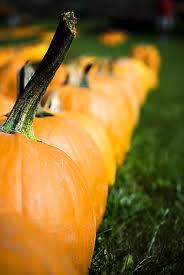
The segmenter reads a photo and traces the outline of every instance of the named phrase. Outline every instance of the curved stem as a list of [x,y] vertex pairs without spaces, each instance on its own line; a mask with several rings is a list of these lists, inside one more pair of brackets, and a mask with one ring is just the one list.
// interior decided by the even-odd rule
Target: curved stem
[[33,138],[32,130],[33,120],[37,110],[39,103],[47,88],[50,82],[54,76],[57,70],[61,64],[65,56],[76,33],[76,19],[73,12],[67,12],[62,14],[56,31],[48,50],[40,64],[37,70],[28,83],[25,88],[23,93],[17,100],[5,123],[3,125],[1,131],[8,133],[12,133],[19,132],[28,137]]
[[[18,71],[17,80],[17,85],[18,97],[21,97],[23,94],[25,90],[25,88],[27,84],[33,75],[35,71],[33,67],[27,62],[26,62],[22,68]],[[36,114],[37,117],[40,117],[53,116],[53,115],[43,109],[40,103],[39,103]]]

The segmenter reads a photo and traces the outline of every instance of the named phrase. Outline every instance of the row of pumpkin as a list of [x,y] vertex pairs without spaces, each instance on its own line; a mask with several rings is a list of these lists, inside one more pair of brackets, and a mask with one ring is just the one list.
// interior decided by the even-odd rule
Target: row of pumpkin
[[[47,52],[35,71],[30,62],[22,66],[28,58],[32,62],[38,61],[40,44],[17,49],[9,48],[0,51],[0,111],[1,117],[0,152],[0,269],[6,274],[74,274],[87,274],[93,255],[96,232],[102,220],[105,209],[109,186],[114,185],[116,169],[123,162],[130,145],[132,133],[138,121],[140,108],[146,99],[148,92],[157,86],[160,61],[159,52],[152,46],[138,46],[134,48],[132,56],[111,60],[89,56],[79,58],[70,64],[60,66],[75,35],[76,20],[72,11],[61,15],[60,22]],[[18,70],[18,86],[16,75]]]

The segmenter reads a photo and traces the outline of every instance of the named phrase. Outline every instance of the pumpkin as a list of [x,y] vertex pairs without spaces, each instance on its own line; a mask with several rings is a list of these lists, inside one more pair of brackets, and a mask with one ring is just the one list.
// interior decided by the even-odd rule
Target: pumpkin
[[[74,81],[75,85],[81,83],[86,86],[99,91],[99,92],[103,92],[109,96],[113,96],[117,99],[125,102],[125,108],[127,108],[131,118],[129,119],[130,123],[130,132],[137,122],[139,114],[139,105],[131,86],[126,80],[122,81],[120,77],[114,76],[110,70],[109,72],[109,65],[112,65],[108,60],[104,59],[95,59],[95,57],[89,57],[86,56],[79,58],[78,62],[74,63],[73,69],[72,73],[74,70],[78,71],[74,74],[78,76],[78,80]],[[69,81],[70,79],[72,77],[69,77]],[[48,99],[46,97],[45,101]]]
[[124,108],[127,108],[129,115],[129,120],[130,130],[131,132],[133,128],[137,122],[138,118],[139,108],[138,101],[137,101],[135,96],[132,92],[132,91],[129,87],[127,81],[122,81],[109,72],[104,70],[105,71],[96,71],[94,74],[94,70],[92,73],[88,73],[85,77],[86,85],[93,89],[103,92],[109,96],[113,96],[114,97],[118,100],[120,100],[124,102]]
[[13,213],[19,213],[23,218],[27,218],[40,228],[47,236],[51,240],[59,245],[61,250],[65,249],[75,267],[84,275],[90,266],[93,253],[96,229],[95,217],[91,200],[86,185],[85,179],[82,177],[81,172],[75,164],[65,153],[58,149],[24,137],[20,134],[8,134],[0,133],[0,151],[1,155],[0,164],[0,199],[1,201],[0,208]]
[[49,45],[51,41],[54,34],[54,32],[50,31],[45,31],[41,33],[41,38],[40,36],[41,43],[44,42],[42,43],[47,43]]
[[127,33],[120,31],[110,30],[105,32],[100,35],[100,41],[103,45],[110,46],[114,46],[120,44],[124,42],[128,39],[128,37]]
[[113,185],[115,182],[116,167],[115,158],[110,140],[105,130],[100,123],[99,121],[94,118],[90,116],[81,113],[73,112],[62,111],[62,112],[56,114],[62,118],[66,118],[70,120],[71,121],[75,122],[79,125],[85,129],[92,138],[98,147],[100,151],[103,158],[108,178],[108,181],[109,185]]
[[48,93],[49,93],[55,90],[66,82],[69,74],[69,69],[67,65],[62,65],[58,70],[55,75],[52,81],[51,82],[48,87]]
[[128,134],[127,130],[128,124],[128,118],[127,109],[125,109],[122,102],[117,99],[117,100],[113,97],[109,97],[104,93],[92,89],[86,88],[80,88],[70,85],[66,85],[59,89],[58,94],[61,103],[64,110],[78,112],[89,115],[99,120],[102,125],[106,130],[110,138],[113,150],[114,150],[116,159],[118,164],[120,164],[124,155],[128,148]]
[[16,56],[0,68],[0,93],[12,99],[12,100],[16,100],[17,94],[17,74],[21,66],[22,68],[23,64],[24,66],[25,60],[21,58],[19,54],[16,55]]
[[105,165],[106,171],[106,173],[108,177],[108,181],[109,185],[113,185],[115,182],[115,177],[116,169],[115,158],[111,143],[106,131],[105,130],[98,120],[95,119],[88,115],[82,114],[78,112],[73,112],[69,111],[69,112],[62,110],[61,105],[62,104],[59,100],[56,92],[50,94],[50,97],[46,98],[44,108],[45,106],[48,108],[48,112],[58,116],[62,118],[62,119],[66,119],[75,122],[86,130],[94,141],[101,153]]
[[48,44],[44,43],[36,43],[34,44],[25,46],[20,49],[21,53],[21,56],[25,61],[30,60],[34,63],[36,62],[40,62],[40,61],[43,57],[48,47]]
[[132,53],[133,57],[144,62],[145,64],[157,74],[159,74],[158,73],[160,69],[161,61],[160,54],[158,50],[155,46],[147,44],[139,44],[141,45],[137,45],[133,48]]
[[90,66],[90,70],[86,73],[89,75],[90,74],[91,75],[95,74],[100,71],[100,73],[105,71],[106,73],[107,71],[108,63],[109,61],[105,58],[101,58],[93,56],[82,56],[80,57],[69,65],[69,83],[78,86],[82,80],[84,73],[88,67],[89,66]]
[[80,274],[86,274],[90,265],[93,253],[96,231],[96,225],[94,211],[89,192],[86,186],[85,179],[79,169],[71,159],[63,151],[33,139],[32,130],[33,120],[41,97],[44,93],[49,83],[63,59],[75,34],[75,18],[72,12],[61,14],[60,22],[50,46],[38,69],[26,86],[24,92],[17,100],[6,121],[1,125],[0,142],[0,161],[0,208],[7,212],[18,213],[21,217],[29,220],[45,233],[47,238],[58,245],[60,249],[65,251],[74,266]]
[[51,116],[41,117],[42,118],[37,117],[34,121],[34,132],[36,137],[41,140],[50,145],[52,145],[60,149],[66,153],[78,166],[80,170],[85,177],[85,181],[90,193],[91,198],[94,206],[96,217],[97,227],[100,224],[105,210],[108,191],[108,176],[107,178],[105,167],[101,153],[96,144],[84,128],[79,125],[75,122],[73,122],[68,119],[64,117]]
[[[120,85],[120,84],[114,76],[108,73],[104,69],[104,71],[98,71],[88,74],[84,74],[83,84],[89,87],[93,90],[97,90],[99,92],[105,93],[109,98],[113,98],[113,100],[119,103],[120,101],[120,106],[122,106],[122,110],[125,111],[121,114],[128,118],[127,119],[128,123],[126,127],[126,131],[124,134],[124,141],[126,136],[127,140],[127,150],[130,143],[133,130],[138,119],[139,108],[138,103],[134,95],[132,94],[131,93],[130,89],[127,89],[127,86]],[[120,163],[124,160],[125,154],[123,150],[122,157],[119,162]]]
[[0,66],[2,66],[7,63],[7,62],[13,58],[16,52],[14,48],[12,47],[4,47],[0,49]]
[[61,274],[66,275],[76,275],[78,274],[73,267],[71,262],[65,252],[66,251],[61,251],[62,257],[58,256],[56,247],[52,246],[48,241],[46,237],[31,223],[24,218],[23,220],[19,215],[2,212],[4,213],[0,213],[0,266],[1,274],[16,275],[14,274],[20,275],[29,274],[36,275],[34,274],[44,275],[48,274],[59,275]]
[[144,63],[138,60],[130,58],[119,58],[113,65],[113,72],[117,77],[121,77],[122,81],[126,81],[130,83],[130,86],[131,84],[133,88],[132,90],[135,94],[140,105],[143,104],[146,98],[147,92],[155,86],[157,81],[154,74],[149,69]]

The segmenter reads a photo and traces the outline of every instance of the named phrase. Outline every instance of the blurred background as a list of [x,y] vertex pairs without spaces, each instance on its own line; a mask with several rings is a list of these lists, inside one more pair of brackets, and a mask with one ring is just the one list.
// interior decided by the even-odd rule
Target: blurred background
[[111,22],[122,23],[127,27],[134,25],[135,28],[142,25],[145,27],[172,28],[174,24],[175,20],[180,20],[184,19],[184,0],[136,0],[132,1],[126,0],[95,0],[91,1],[85,0],[62,0],[64,1],[56,0],[32,0],[28,1],[20,0],[0,0],[0,18],[1,22],[11,25],[24,24],[39,18],[55,18],[62,10],[74,10],[78,16],[90,18],[89,17],[104,19],[109,19]]

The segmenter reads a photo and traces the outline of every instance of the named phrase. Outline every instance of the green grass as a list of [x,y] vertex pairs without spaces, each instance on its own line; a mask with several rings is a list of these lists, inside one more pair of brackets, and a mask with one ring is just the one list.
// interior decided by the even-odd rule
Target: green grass
[[160,275],[170,274],[177,275],[184,274],[184,130],[183,126],[184,114],[184,77],[183,72],[184,56],[183,52],[184,42],[181,38],[172,37],[164,39],[151,35],[131,35],[126,44],[112,49],[103,47],[99,44],[96,33],[86,33],[91,23],[82,26],[80,39],[76,39],[68,57],[69,60],[83,54],[95,54],[100,56],[115,57],[124,54],[128,54],[133,45],[140,42],[152,43],[158,46],[161,52],[162,60],[162,68],[160,76],[160,87],[149,95],[148,99],[141,111],[140,120],[133,137],[131,149],[123,166],[118,168],[116,183],[109,194],[106,213],[102,224],[97,234],[95,253],[89,275],[117,275],[121,274],[130,275]]

